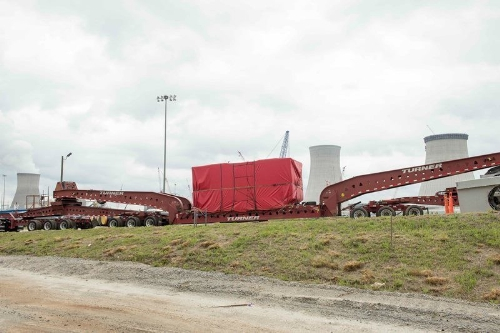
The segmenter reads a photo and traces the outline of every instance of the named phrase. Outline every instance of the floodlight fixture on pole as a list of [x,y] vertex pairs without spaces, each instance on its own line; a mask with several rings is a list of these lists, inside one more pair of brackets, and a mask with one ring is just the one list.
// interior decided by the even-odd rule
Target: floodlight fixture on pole
[[66,157],[62,156],[61,157],[61,171],[60,180],[61,186],[64,190],[63,179],[63,174],[64,164],[64,160],[65,160],[73,154],[71,152],[67,154]]
[[165,103],[165,107],[164,128],[164,149],[163,178],[163,187],[162,192],[165,193],[166,173],[166,154],[167,132],[167,102],[170,101],[176,101],[176,95],[160,95],[162,96],[157,96],[157,102],[163,102]]

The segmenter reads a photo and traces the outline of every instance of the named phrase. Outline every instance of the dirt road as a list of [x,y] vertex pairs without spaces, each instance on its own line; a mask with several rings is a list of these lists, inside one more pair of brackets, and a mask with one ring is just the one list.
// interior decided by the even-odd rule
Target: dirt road
[[402,332],[500,332],[500,305],[477,304],[425,296],[357,290],[332,286],[289,283],[257,277],[245,277],[168,268],[155,268],[140,264],[121,262],[103,262],[75,259],[47,257],[43,258],[0,256],[0,332],[252,332]]

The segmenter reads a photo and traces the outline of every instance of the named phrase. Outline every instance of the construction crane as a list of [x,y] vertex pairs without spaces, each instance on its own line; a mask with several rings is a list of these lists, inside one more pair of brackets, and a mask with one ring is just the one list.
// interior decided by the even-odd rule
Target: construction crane
[[287,130],[284,137],[283,143],[281,149],[280,156],[278,157],[282,158],[286,158],[287,157],[288,147],[289,131]]
[[243,155],[239,150],[238,153],[238,154],[243,161],[245,162],[245,159]]

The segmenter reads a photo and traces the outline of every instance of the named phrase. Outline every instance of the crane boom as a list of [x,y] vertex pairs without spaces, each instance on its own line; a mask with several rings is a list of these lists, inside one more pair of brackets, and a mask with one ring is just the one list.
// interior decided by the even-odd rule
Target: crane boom
[[281,149],[280,156],[278,157],[283,158],[287,157],[288,147],[289,131],[287,130],[284,137],[283,143]]

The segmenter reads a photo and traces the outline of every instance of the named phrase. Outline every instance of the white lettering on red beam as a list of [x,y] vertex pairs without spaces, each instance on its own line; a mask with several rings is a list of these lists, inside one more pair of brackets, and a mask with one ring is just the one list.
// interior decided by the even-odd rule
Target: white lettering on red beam
[[124,192],[116,191],[100,191],[100,194],[103,195],[113,195],[117,196],[119,195],[123,195]]
[[402,173],[409,173],[419,171],[430,170],[442,167],[442,163],[439,163],[435,164],[431,164],[417,167],[402,169]]
[[240,216],[236,217],[227,217],[227,221],[246,221],[259,220],[259,216]]

